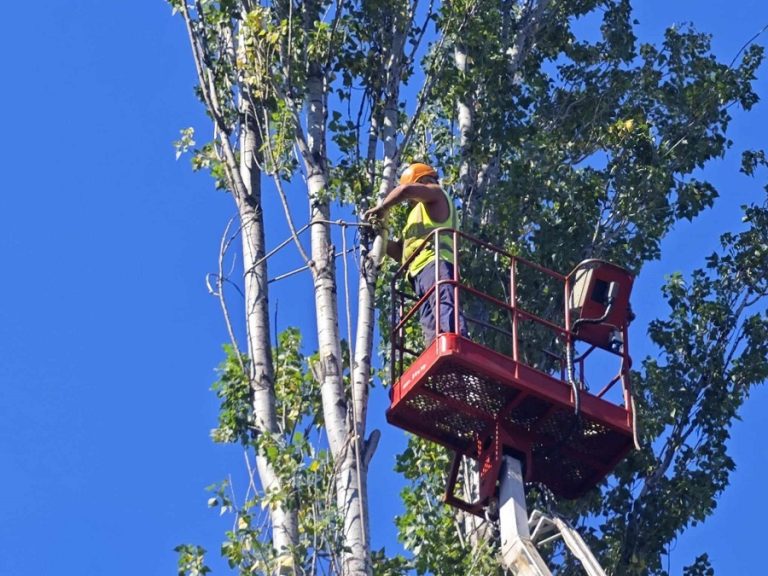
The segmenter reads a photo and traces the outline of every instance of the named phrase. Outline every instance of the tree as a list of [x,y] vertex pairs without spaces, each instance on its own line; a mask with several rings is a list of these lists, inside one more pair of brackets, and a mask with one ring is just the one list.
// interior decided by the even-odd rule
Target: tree
[[[239,439],[256,448],[259,479],[271,506],[272,552],[260,569],[272,571],[271,563],[289,570],[298,561],[305,562],[301,546],[301,505],[291,474],[278,475],[275,462],[296,444],[275,419],[276,388],[269,339],[261,183],[262,174],[270,176],[285,202],[288,221],[295,231],[284,187],[302,166],[311,213],[311,255],[306,254],[295,232],[293,237],[313,276],[319,350],[311,366],[322,400],[322,421],[332,457],[333,486],[344,551],[337,550],[344,574],[370,573],[365,473],[376,444],[378,432],[364,440],[373,328],[373,303],[377,264],[375,256],[365,256],[361,275],[357,351],[349,385],[345,384],[341,341],[339,332],[335,251],[330,238],[330,200],[347,195],[367,202],[377,181],[385,191],[394,177],[397,149],[395,145],[401,66],[411,58],[404,53],[407,35],[419,42],[418,31],[411,26],[414,15],[407,3],[394,10],[387,4],[360,7],[352,3],[337,6],[329,22],[323,20],[326,3],[277,3],[267,7],[248,2],[187,2],[172,0],[171,5],[184,16],[198,73],[198,93],[214,123],[214,141],[194,150],[193,165],[210,169],[218,184],[232,193],[237,206],[243,243],[248,356],[241,355],[231,327],[232,355],[246,378],[254,397],[245,417],[235,420],[248,426],[249,434],[237,430],[222,437]],[[335,93],[340,101],[368,108],[368,131],[335,111],[329,124],[328,98]],[[346,160],[333,167],[328,159],[328,126],[334,130],[334,142]],[[194,147],[193,132],[187,129],[177,144],[181,152]],[[379,140],[386,150],[381,172],[376,169],[375,152]],[[354,80],[366,87],[363,98],[353,98]],[[227,314],[222,288],[227,279],[219,273],[217,291]],[[362,138],[368,138],[364,158],[359,155]],[[228,404],[230,386],[218,388]],[[299,162],[291,154],[295,146]]]
[[[660,256],[660,242],[679,219],[692,219],[713,203],[719,192],[702,178],[701,168],[733,145],[726,135],[733,105],[748,109],[758,100],[752,85],[763,51],[752,44],[729,66],[712,57],[708,37],[690,27],[669,29],[661,46],[638,44],[628,0],[455,1],[423,7],[417,2],[280,2],[259,4],[246,0],[168,0],[185,21],[198,74],[198,94],[214,125],[212,141],[198,148],[190,128],[177,143],[179,152],[192,151],[194,168],[206,168],[235,201],[242,248],[247,353],[237,344],[223,292],[230,280],[220,268],[212,288],[219,296],[232,338],[216,389],[223,405],[217,440],[238,441],[255,454],[257,473],[242,505],[221,485],[212,501],[234,511],[237,519],[223,550],[232,567],[264,573],[313,573],[319,569],[341,574],[488,573],[496,564],[492,540],[471,537],[481,526],[454,520],[454,511],[438,505],[445,453],[414,439],[398,465],[411,484],[404,494],[407,511],[398,521],[404,545],[417,553],[412,561],[377,554],[372,564],[367,497],[367,469],[378,442],[378,431],[365,435],[371,369],[374,299],[384,236],[361,226],[357,335],[344,344],[340,334],[336,250],[331,241],[332,211],[345,204],[358,213],[391,187],[399,162],[411,159],[433,159],[460,202],[464,230],[552,268],[566,271],[585,257],[603,257],[639,273],[644,263]],[[671,317],[653,324],[651,335],[664,360],[646,360],[636,377],[645,448],[625,461],[610,481],[580,501],[561,507],[587,523],[595,549],[615,574],[662,574],[659,558],[670,540],[711,512],[732,466],[725,449],[726,429],[751,386],[765,380],[766,317],[758,311],[765,294],[765,205],[747,209],[751,229],[723,237],[723,253],[711,256],[688,282],[674,275],[664,291]],[[271,180],[270,190],[281,197],[297,249],[313,275],[318,354],[304,357],[298,332],[288,331],[270,346],[266,249],[262,189]],[[307,254],[290,210],[297,198],[310,202],[310,250]],[[180,573],[201,571],[201,549],[180,547]],[[746,173],[766,162],[760,151],[745,156]],[[577,20],[599,24],[599,34],[576,34]],[[259,529],[257,503],[269,509],[269,530]],[[232,239],[222,241],[222,263]],[[542,309],[556,305],[542,296]],[[707,570],[705,557],[694,569]],[[668,382],[681,383],[672,394]]]

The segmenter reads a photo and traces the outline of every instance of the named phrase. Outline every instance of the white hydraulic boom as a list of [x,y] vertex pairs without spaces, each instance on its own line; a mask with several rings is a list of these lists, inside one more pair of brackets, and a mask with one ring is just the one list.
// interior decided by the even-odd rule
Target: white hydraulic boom
[[517,576],[551,576],[551,573],[536,548],[536,544],[546,542],[559,537],[581,563],[588,576],[607,576],[580,535],[568,522],[556,515],[549,516],[536,509],[528,518],[526,506],[521,461],[509,456],[503,456],[499,486],[499,522],[501,534],[501,552],[504,565]]

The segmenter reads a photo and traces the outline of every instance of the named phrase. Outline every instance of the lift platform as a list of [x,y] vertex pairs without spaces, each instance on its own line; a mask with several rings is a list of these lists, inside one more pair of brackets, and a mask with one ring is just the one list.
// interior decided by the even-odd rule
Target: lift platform
[[[391,401],[386,418],[392,424],[453,450],[455,456],[446,491],[446,502],[479,515],[495,495],[503,456],[511,456],[522,462],[526,481],[543,483],[556,495],[569,499],[578,498],[601,481],[634,446],[634,418],[629,375],[631,361],[628,350],[627,326],[632,317],[629,305],[633,276],[619,267],[597,260],[586,260],[565,276],[454,230],[444,229],[434,232],[424,245],[437,245],[439,235],[448,234],[454,239],[454,278],[440,280],[418,301],[412,296],[405,273],[407,262],[392,280]],[[437,339],[427,344],[419,342],[418,310],[427,303],[438,308],[437,290],[445,283],[452,288],[456,327],[462,315],[468,331],[463,334],[448,331],[439,325],[440,314],[435,314]],[[468,503],[453,495],[462,456],[477,460],[480,473],[479,499]]]

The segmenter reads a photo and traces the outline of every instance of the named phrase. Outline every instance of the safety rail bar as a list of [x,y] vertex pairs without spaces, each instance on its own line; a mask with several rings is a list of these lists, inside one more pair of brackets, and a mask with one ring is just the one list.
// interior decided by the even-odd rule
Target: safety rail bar
[[[397,270],[391,280],[390,382],[394,383],[404,371],[404,354],[419,355],[405,347],[404,329],[412,322],[418,310],[430,299],[434,299],[435,335],[441,334],[439,307],[439,290],[442,285],[453,286],[453,326],[460,326],[461,294],[470,294],[510,314],[511,330],[507,331],[467,316],[462,317],[468,322],[482,324],[494,331],[510,335],[512,354],[503,354],[517,362],[521,362],[520,343],[520,322],[532,322],[548,330],[558,339],[562,338],[564,346],[571,346],[580,338],[572,330],[573,325],[568,297],[573,287],[570,275],[564,275],[544,267],[463,232],[449,228],[439,228],[429,233],[415,251]],[[509,285],[509,302],[505,302],[478,289],[462,283],[462,267],[459,246],[464,241],[490,252],[497,262],[499,257],[508,259]],[[563,327],[521,307],[518,291],[518,281],[523,272],[517,267],[540,273],[563,286]],[[434,254],[435,270],[435,284],[419,299],[397,286],[407,280],[407,274],[411,263],[421,252],[431,248]],[[595,396],[602,397],[620,380],[623,385],[623,399],[626,410],[630,411],[628,373],[632,363],[625,345],[620,351],[603,350],[622,359],[619,371]],[[452,279],[440,279],[438,275],[439,241],[441,235],[452,235],[453,254]],[[572,360],[579,375],[579,385],[583,390],[585,378],[585,362],[597,347],[593,345]],[[542,351],[560,363],[560,374],[563,381],[565,357],[559,357],[547,350]],[[405,310],[405,299],[416,302]],[[627,341],[626,326],[623,332],[623,342]],[[466,338],[473,340],[471,334]]]

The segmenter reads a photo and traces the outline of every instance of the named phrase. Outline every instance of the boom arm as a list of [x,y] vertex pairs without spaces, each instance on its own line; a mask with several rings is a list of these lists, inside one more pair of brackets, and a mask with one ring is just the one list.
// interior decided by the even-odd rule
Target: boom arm
[[522,468],[520,460],[504,455],[500,474],[499,499],[499,519],[502,545],[501,549],[503,564],[517,576],[551,576],[551,573],[536,549],[536,543],[555,538],[562,537],[565,544],[581,563],[588,576],[607,576],[578,532],[567,521],[556,515],[548,516],[536,509],[528,519],[526,508]]

